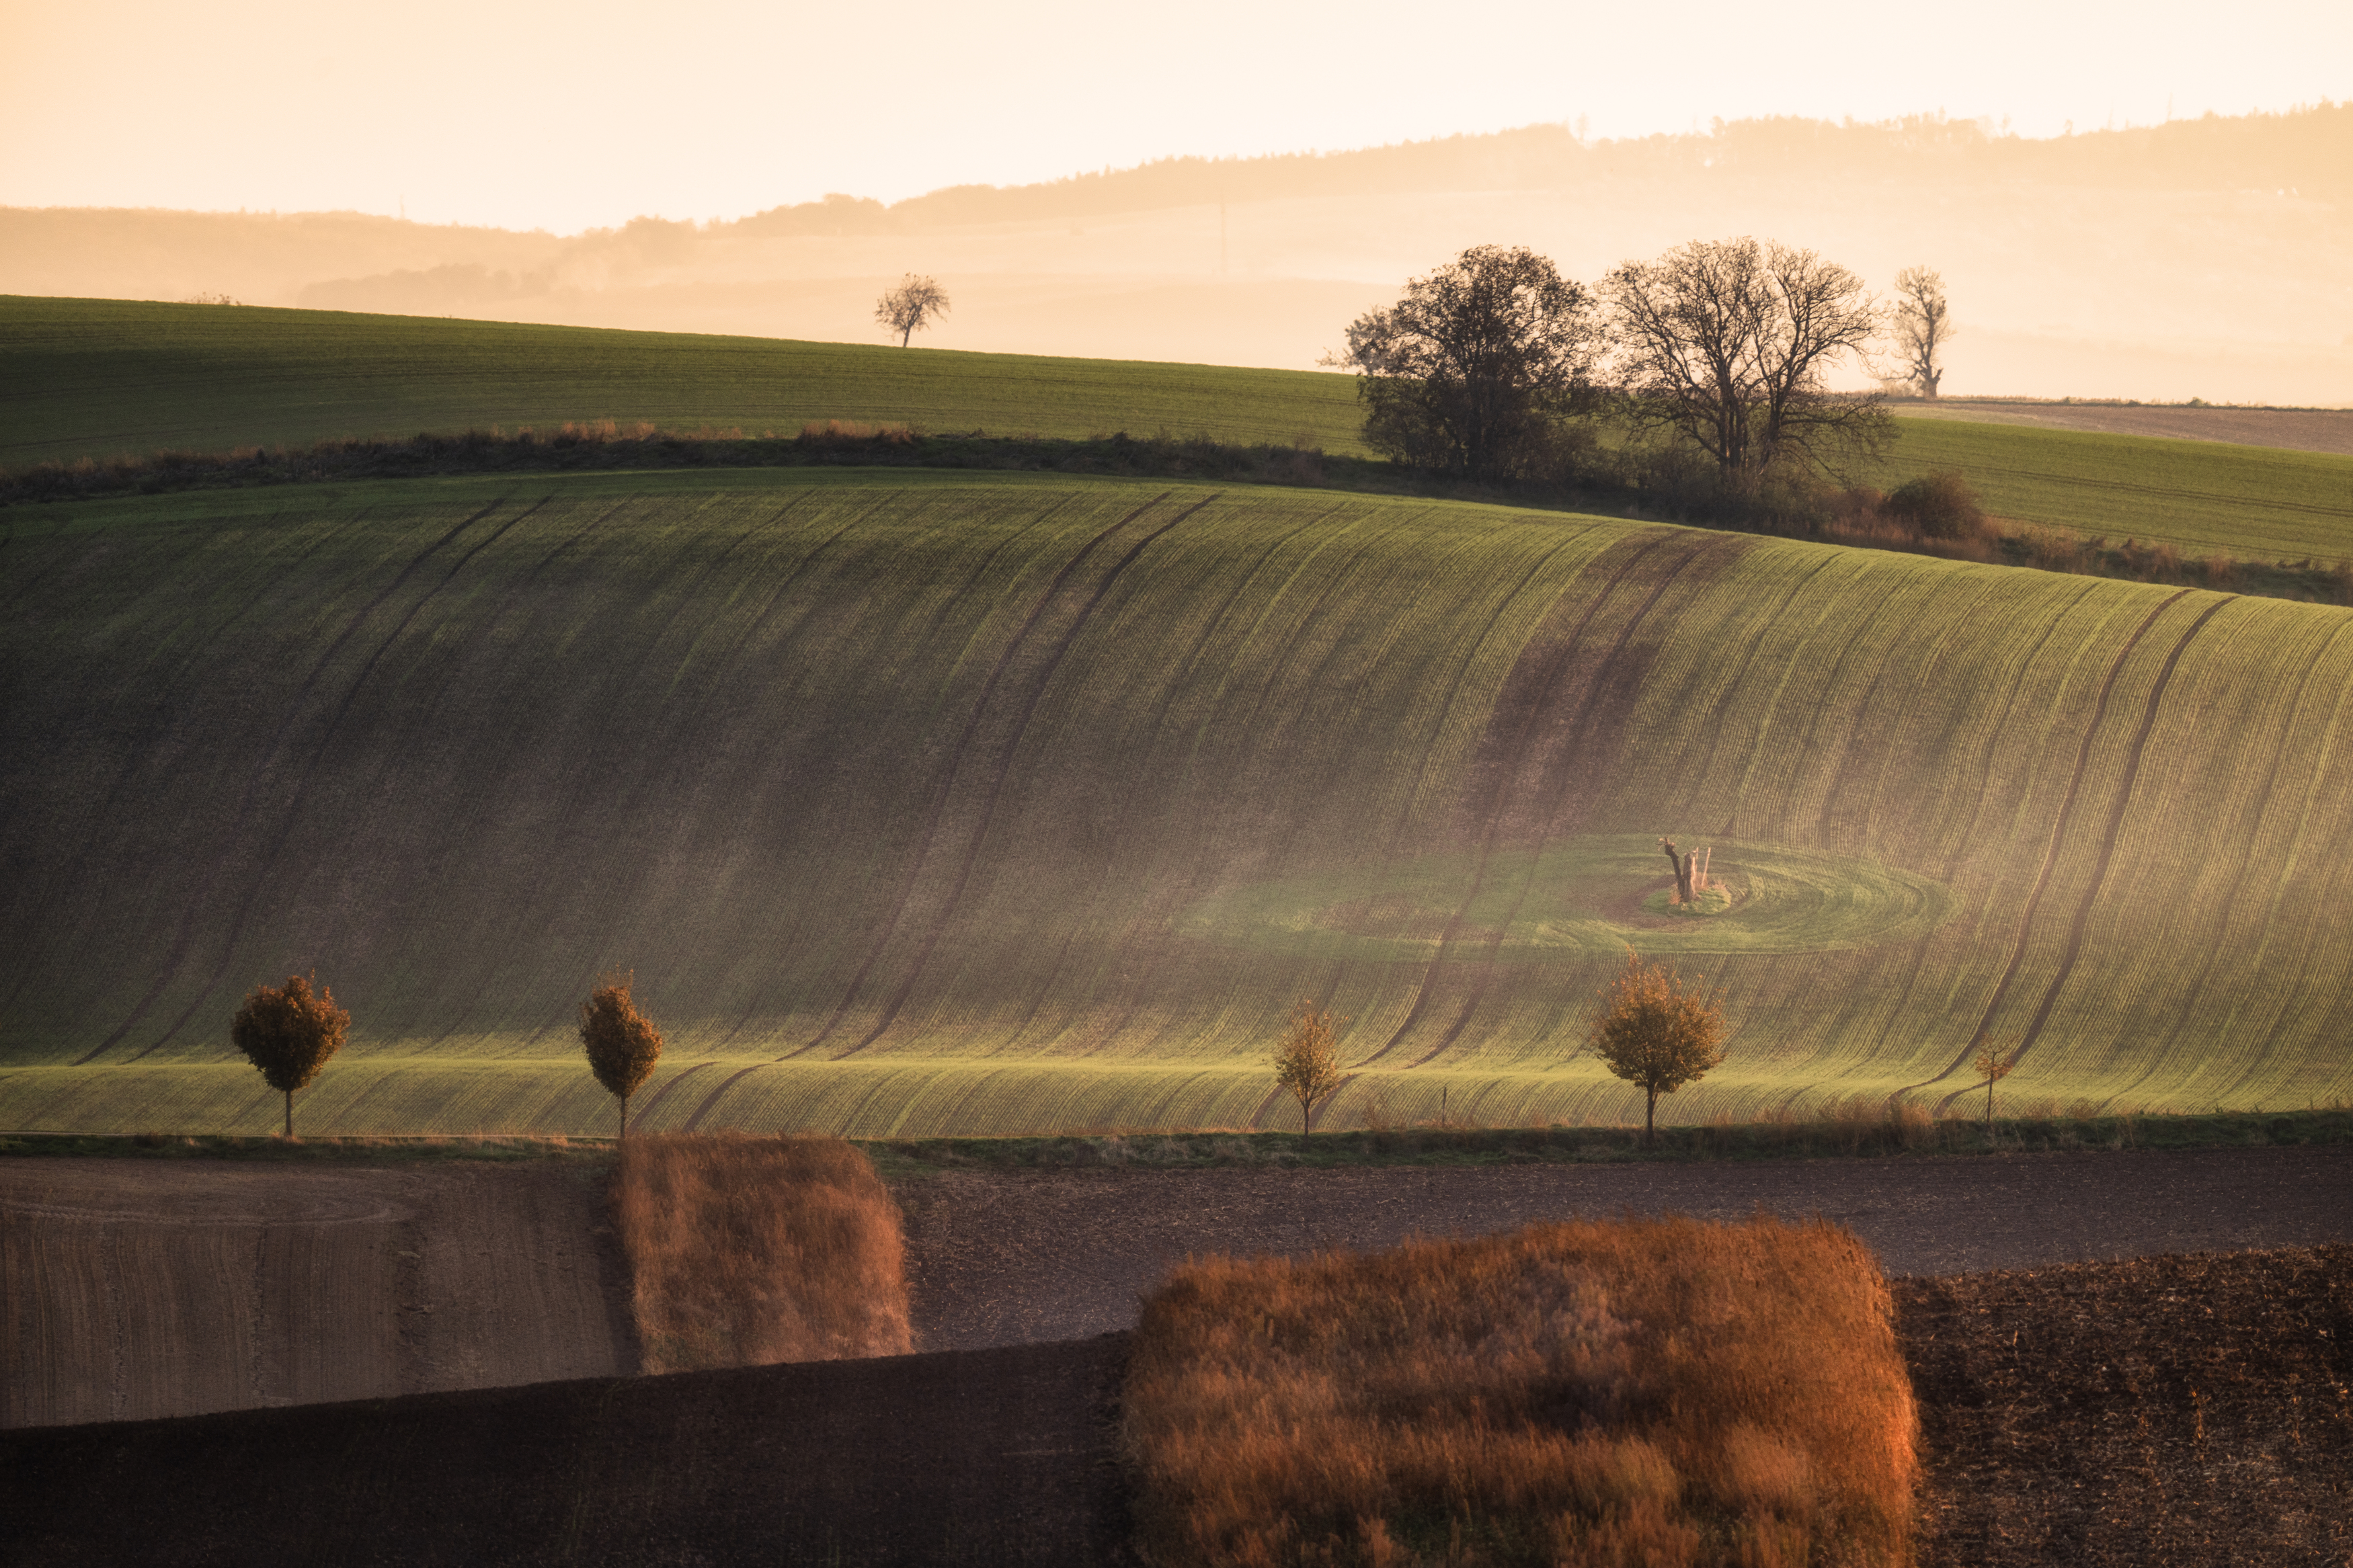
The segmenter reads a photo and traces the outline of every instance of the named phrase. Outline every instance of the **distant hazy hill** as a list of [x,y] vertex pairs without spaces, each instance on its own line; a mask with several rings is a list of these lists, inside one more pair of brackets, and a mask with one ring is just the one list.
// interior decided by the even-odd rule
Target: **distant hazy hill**
[[1346,320],[1470,243],[1535,245],[1580,278],[1689,238],[1755,232],[1820,249],[1884,287],[1902,266],[1926,262],[1944,270],[1964,332],[1953,350],[1949,391],[2327,404],[2353,402],[2353,308],[2338,259],[2353,251],[2353,106],[2028,140],[1934,116],[1866,126],[1782,118],[1738,121],[1687,135],[1586,143],[1558,125],[1366,150],[1236,160],[1180,158],[1020,187],[955,186],[889,206],[843,195],[704,226],[651,218],[572,237],[414,224],[361,215],[0,209],[0,292],[165,299],[226,292],[254,304],[872,342],[871,304],[881,284],[910,269],[939,275],[957,300],[934,345],[1009,352],[1305,368],[1338,341]]

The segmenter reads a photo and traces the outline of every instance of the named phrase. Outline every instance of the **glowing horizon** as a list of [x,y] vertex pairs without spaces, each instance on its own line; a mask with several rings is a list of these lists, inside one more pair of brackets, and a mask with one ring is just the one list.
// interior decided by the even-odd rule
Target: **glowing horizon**
[[0,205],[371,212],[432,222],[575,233],[636,217],[732,218],[838,191],[890,202],[954,184],[1023,184],[1174,157],[1248,157],[1371,147],[1554,122],[1614,140],[1772,114],[1876,121],[1937,110],[2038,137],[2217,113],[2273,112],[2337,99],[2353,87],[2353,10],[2293,0],[2258,0],[2219,32],[2205,6],[1995,3],[1968,16],[1895,17],[1859,0],[1824,0],[1759,37],[1752,11],[1713,0],[1678,16],[1672,39],[1631,8],[1504,1],[1433,26],[1428,11],[1382,0],[1347,14],[1214,0],[1184,18],[1114,16],[1064,0],[985,14],[923,0],[878,41],[854,13],[794,14],[724,0],[660,18],[605,0],[471,6],[426,0],[390,28],[376,16],[341,20],[285,0],[240,0],[200,14],[152,0],[98,0],[76,7],[12,8],[0,79]]

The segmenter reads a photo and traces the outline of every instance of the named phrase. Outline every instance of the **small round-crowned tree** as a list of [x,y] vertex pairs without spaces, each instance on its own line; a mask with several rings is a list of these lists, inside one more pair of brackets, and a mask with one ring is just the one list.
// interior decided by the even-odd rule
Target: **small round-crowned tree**
[[1336,1092],[1345,1080],[1336,1046],[1337,1029],[1346,1020],[1318,1007],[1312,999],[1303,997],[1295,1004],[1271,1058],[1279,1087],[1297,1100],[1302,1108],[1303,1137],[1312,1131],[1312,1113],[1315,1103]]
[[581,1007],[579,1033],[593,1071],[599,1084],[619,1100],[620,1136],[627,1137],[628,1099],[648,1080],[660,1055],[664,1038],[650,1019],[637,1008],[631,996],[632,974],[610,974],[603,977]]
[[1614,1075],[1646,1092],[1645,1146],[1654,1142],[1656,1100],[1698,1079],[1723,1061],[1725,1027],[1718,996],[1697,987],[1685,988],[1666,963],[1646,964],[1630,949],[1625,965],[1601,995],[1602,1005],[1590,1022],[1587,1042]]
[[281,987],[257,986],[247,996],[231,1023],[231,1040],[285,1099],[285,1137],[292,1137],[291,1093],[311,1084],[343,1042],[350,1022],[350,1013],[337,1006],[330,992],[312,977],[290,976]]

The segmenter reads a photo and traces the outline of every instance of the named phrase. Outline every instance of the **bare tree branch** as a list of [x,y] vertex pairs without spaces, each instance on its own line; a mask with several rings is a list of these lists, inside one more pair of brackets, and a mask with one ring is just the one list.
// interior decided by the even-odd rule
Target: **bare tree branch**
[[1777,462],[1801,459],[1825,468],[1850,449],[1873,449],[1889,432],[1888,417],[1876,395],[1832,393],[1822,383],[1826,369],[1848,353],[1870,368],[1869,347],[1879,323],[1876,306],[1855,274],[1809,251],[1745,238],[1680,246],[1653,262],[1628,262],[1616,268],[1602,285],[1619,346],[1626,409],[1634,421],[1669,428],[1707,453],[1728,485],[1750,490]]
[[932,277],[906,274],[901,285],[881,296],[874,317],[878,323],[901,333],[902,347],[906,347],[913,331],[925,329],[936,317],[947,313],[951,308],[948,296]]
[[1940,362],[1944,344],[1956,334],[1939,273],[1924,267],[1913,267],[1897,275],[1894,320],[1898,349],[1906,363],[1907,377],[1926,399],[1936,400],[1944,369]]

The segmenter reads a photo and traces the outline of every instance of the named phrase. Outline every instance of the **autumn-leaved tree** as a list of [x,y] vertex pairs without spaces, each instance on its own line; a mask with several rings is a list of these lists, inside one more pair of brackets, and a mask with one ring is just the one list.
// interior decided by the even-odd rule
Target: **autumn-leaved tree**
[[878,301],[875,316],[877,322],[902,334],[902,347],[907,346],[913,331],[923,329],[950,310],[950,299],[934,278],[907,273],[900,285],[885,292]]
[[231,1022],[231,1040],[262,1073],[269,1085],[285,1095],[285,1136],[292,1137],[291,1094],[313,1081],[344,1040],[350,1022],[350,1013],[337,1006],[326,987],[316,984],[313,977],[290,976],[281,987],[258,985],[248,994]]
[[1698,1079],[1723,1061],[1725,1025],[1718,995],[1697,986],[1685,988],[1666,963],[1646,964],[1630,949],[1624,968],[1601,994],[1601,1005],[1588,1024],[1588,1044],[1616,1076],[1646,1092],[1645,1145],[1653,1142],[1656,1100]]
[[1311,998],[1302,998],[1294,1006],[1271,1059],[1279,1087],[1297,1100],[1303,1109],[1303,1136],[1311,1131],[1314,1105],[1335,1093],[1345,1080],[1336,1046],[1337,1029],[1346,1020],[1319,1007]]
[[633,975],[615,973],[604,976],[580,1008],[579,1034],[593,1071],[599,1084],[619,1100],[619,1136],[627,1137],[628,1099],[648,1081],[665,1043],[657,1026],[635,1005],[631,993]]

